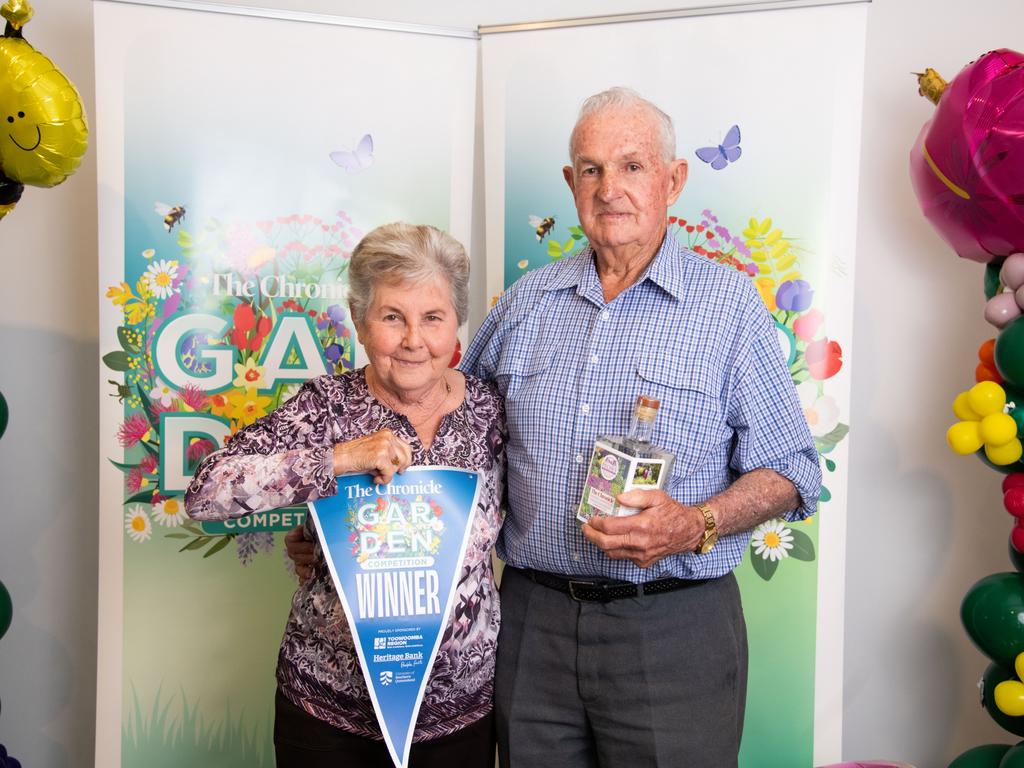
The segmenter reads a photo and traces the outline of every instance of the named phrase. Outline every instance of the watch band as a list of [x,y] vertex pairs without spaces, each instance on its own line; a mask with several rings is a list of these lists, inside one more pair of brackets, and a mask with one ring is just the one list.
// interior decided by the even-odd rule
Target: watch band
[[717,541],[718,535],[717,526],[713,514],[709,505],[706,502],[695,505],[698,510],[702,513],[705,523],[705,530],[695,550],[698,554],[706,554],[712,549]]

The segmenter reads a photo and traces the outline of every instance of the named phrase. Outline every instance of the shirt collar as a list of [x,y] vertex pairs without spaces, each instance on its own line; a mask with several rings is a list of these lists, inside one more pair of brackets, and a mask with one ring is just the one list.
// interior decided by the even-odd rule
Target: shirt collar
[[[649,280],[660,287],[676,299],[682,300],[685,292],[685,261],[684,250],[674,238],[667,232],[658,252],[648,267],[638,280],[636,284]],[[580,296],[601,295],[600,284],[596,271],[593,248],[589,245],[574,257],[563,262],[544,286],[544,290],[560,290],[575,287]]]

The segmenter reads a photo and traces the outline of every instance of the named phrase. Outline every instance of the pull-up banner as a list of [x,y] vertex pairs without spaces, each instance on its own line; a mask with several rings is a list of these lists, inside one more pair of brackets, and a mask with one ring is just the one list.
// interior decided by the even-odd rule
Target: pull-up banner
[[348,264],[352,249],[366,231],[395,220],[435,225],[467,244],[471,235],[477,45],[474,35],[364,27],[308,16],[281,18],[101,1],[94,3],[100,256],[100,591],[96,764],[109,768],[155,768],[162,765],[268,768],[273,765],[274,669],[296,579],[283,550],[284,532],[306,518],[306,507],[272,510],[221,522],[195,523],[184,515],[183,494],[199,461],[224,440],[288,400],[309,377],[345,372],[365,362],[348,309]]
[[[536,28],[484,34],[482,48],[488,295],[494,297],[530,270],[570,256],[588,244],[562,170],[569,160],[567,144],[583,98],[613,86],[629,86],[655,103],[675,120],[676,156],[689,160],[689,180],[669,212],[667,236],[723,269],[741,272],[759,293],[772,320],[819,454],[824,478],[819,514],[804,523],[776,519],[757,526],[738,572],[750,645],[748,689],[740,768],[789,768],[838,762],[842,751],[842,663],[845,530],[854,257],[853,227],[857,201],[866,5],[844,5],[730,13],[564,28]],[[657,357],[689,332],[684,328],[659,328],[653,323],[644,356]],[[562,471],[567,504],[578,500],[585,481],[586,463]],[[605,56],[575,55],[581,51],[601,51]]]
[[338,477],[338,495],[309,503],[323,551],[348,620],[363,673],[388,750],[397,768],[407,767],[414,728],[426,685],[441,641],[460,572],[479,492],[478,472],[442,467],[417,467],[396,476],[388,485],[375,485],[367,474]]

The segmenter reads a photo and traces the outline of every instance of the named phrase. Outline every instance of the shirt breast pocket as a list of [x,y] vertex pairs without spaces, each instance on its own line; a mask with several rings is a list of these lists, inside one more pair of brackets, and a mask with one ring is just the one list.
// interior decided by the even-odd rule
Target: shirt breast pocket
[[669,355],[660,353],[641,356],[636,367],[640,390],[637,392],[660,400],[659,414],[655,426],[653,442],[676,455],[671,482],[677,483],[701,469],[722,443],[732,438],[726,424],[721,399],[722,381],[720,373],[709,366],[686,360],[682,354]]
[[507,409],[511,409],[518,402],[522,402],[524,398],[543,397],[543,375],[552,367],[554,356],[554,349],[538,345],[523,345],[519,348],[505,350],[496,367],[495,376],[499,390],[504,396]]

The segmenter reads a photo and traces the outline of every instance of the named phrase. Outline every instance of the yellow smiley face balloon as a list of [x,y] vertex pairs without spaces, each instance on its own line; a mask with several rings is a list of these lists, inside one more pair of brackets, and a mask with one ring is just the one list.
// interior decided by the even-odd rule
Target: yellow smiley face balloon
[[32,47],[22,36],[22,28],[34,12],[26,0],[8,0],[0,9],[0,13],[7,22],[4,36],[0,38],[0,216],[9,211],[17,199],[4,205],[2,186],[5,182],[9,188],[24,184],[42,187],[52,187],[62,182],[77,169],[87,146],[88,130],[80,96],[74,86],[50,59]]

